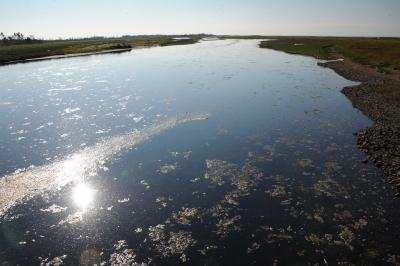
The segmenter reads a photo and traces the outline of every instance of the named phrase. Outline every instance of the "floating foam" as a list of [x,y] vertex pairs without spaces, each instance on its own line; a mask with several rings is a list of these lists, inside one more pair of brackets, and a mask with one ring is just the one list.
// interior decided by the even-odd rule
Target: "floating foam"
[[75,86],[77,87],[65,88],[59,88],[49,89],[48,92],[56,92],[71,91],[80,91],[81,89],[81,87],[79,86]]
[[63,159],[50,164],[21,171],[20,170],[0,178],[0,217],[13,206],[22,201],[39,194],[44,191],[56,188],[60,188],[72,182],[81,181],[96,175],[106,162],[119,155],[125,151],[165,131],[181,124],[197,120],[204,120],[208,118],[208,114],[187,114],[183,116],[170,118],[166,120],[151,126],[125,134],[108,138],[92,146],[84,148]]
[[79,111],[81,109],[78,107],[76,108],[67,108],[64,110],[67,114]]

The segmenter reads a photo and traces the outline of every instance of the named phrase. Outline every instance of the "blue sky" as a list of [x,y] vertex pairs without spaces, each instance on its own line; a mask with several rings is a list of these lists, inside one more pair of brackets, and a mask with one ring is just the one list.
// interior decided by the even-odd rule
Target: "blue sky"
[[78,37],[99,35],[108,36],[118,36],[126,34],[173,34],[196,33],[231,34],[300,35],[311,35],[400,36],[400,0],[246,0],[115,0],[0,0],[0,31],[8,34],[18,31],[28,35],[33,34],[38,37],[48,38],[69,37]]

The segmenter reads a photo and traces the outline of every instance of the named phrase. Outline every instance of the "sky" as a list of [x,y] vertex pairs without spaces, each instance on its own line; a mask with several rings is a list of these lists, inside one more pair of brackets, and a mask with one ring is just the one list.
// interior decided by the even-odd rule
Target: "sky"
[[351,36],[400,36],[400,0],[218,0],[39,0],[0,0],[0,31],[9,34],[16,32],[21,32],[26,35],[33,35],[39,38],[58,38],[152,34],[183,34],[200,33],[242,35],[306,35]]

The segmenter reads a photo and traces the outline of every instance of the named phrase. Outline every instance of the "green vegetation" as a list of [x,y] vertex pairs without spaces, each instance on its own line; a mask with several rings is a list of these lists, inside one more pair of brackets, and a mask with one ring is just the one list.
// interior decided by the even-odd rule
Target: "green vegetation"
[[332,48],[332,44],[328,42],[322,40],[312,39],[289,39],[283,38],[285,39],[275,39],[261,42],[260,47],[265,48],[269,48],[282,51],[289,53],[296,54],[311,56],[321,59],[331,59],[328,51]]
[[334,59],[343,56],[361,64],[376,68],[381,72],[390,73],[394,71],[400,70],[400,38],[367,38],[333,37],[265,37],[273,40],[261,42],[260,47],[273,49],[295,54],[300,54],[315,57],[321,59]]
[[199,35],[192,35],[188,36],[183,36],[186,38],[178,38],[179,36],[125,36],[121,38],[94,38],[73,40],[42,41],[39,43],[0,44],[0,64],[5,64],[10,62],[42,57],[80,53],[88,53],[111,50],[118,49],[126,49],[138,47],[163,46],[191,44],[195,43],[202,37]]

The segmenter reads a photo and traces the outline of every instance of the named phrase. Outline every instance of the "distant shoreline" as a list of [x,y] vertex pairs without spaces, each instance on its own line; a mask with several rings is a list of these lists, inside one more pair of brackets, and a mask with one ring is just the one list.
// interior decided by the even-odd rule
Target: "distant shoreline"
[[193,36],[182,38],[178,38],[171,36],[149,36],[145,37],[129,37],[116,39],[112,38],[107,39],[73,40],[45,41],[34,43],[6,44],[0,45],[0,65],[7,65],[11,64],[32,62],[45,60],[66,58],[82,56],[86,56],[111,53],[127,52],[133,49],[161,46],[184,45],[193,44],[199,41],[204,36]]
[[18,60],[0,63],[0,65],[6,65],[22,63],[26,63],[31,62],[48,60],[57,59],[69,58],[86,56],[97,55],[112,53],[118,53],[130,51],[134,49],[135,48],[125,48],[121,49],[112,49],[99,51],[83,53],[74,53],[70,54],[58,55],[49,56],[33,58]]

